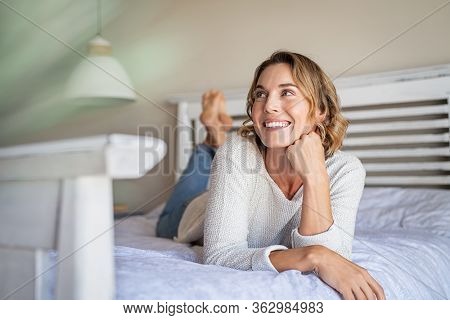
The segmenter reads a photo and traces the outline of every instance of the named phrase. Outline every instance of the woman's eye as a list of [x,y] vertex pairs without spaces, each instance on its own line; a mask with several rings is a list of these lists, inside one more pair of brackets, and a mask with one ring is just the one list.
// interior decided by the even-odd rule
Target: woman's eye
[[294,94],[292,91],[288,90],[283,90],[282,92],[282,96],[293,96]]
[[263,91],[256,91],[255,90],[254,95],[255,100],[261,100],[266,98],[267,96],[265,92]]

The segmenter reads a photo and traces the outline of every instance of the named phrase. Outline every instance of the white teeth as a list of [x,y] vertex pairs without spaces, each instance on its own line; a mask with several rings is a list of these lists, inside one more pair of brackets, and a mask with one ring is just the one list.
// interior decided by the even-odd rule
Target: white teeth
[[289,126],[289,123],[287,122],[266,122],[265,125],[265,127],[272,128],[281,127],[285,127]]

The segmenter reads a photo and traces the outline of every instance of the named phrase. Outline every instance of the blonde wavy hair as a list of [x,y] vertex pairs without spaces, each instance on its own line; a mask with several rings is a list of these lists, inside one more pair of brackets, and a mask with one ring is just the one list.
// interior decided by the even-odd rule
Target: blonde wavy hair
[[275,51],[268,59],[264,61],[256,68],[253,80],[247,96],[247,100],[246,105],[248,118],[239,129],[238,132],[241,136],[248,137],[254,137],[257,144],[260,149],[265,149],[265,147],[257,135],[251,119],[251,112],[255,100],[253,94],[261,74],[270,65],[282,63],[288,64],[291,68],[294,80],[301,90],[310,105],[309,115],[310,119],[314,119],[317,108],[326,115],[324,121],[316,124],[319,130],[325,152],[327,158],[333,155],[335,151],[341,149],[348,125],[348,121],[343,116],[341,112],[340,104],[335,87],[331,80],[316,63],[307,57],[300,54],[286,51]]

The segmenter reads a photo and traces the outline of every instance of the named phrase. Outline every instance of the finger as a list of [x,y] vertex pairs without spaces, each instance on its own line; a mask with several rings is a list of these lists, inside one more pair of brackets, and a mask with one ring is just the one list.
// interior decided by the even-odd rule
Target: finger
[[355,300],[355,297],[352,291],[353,290],[346,290],[341,293],[343,297],[344,300]]
[[300,141],[300,139],[296,139],[298,140],[294,140],[294,142],[290,145],[289,145],[287,150],[288,152],[290,147],[292,151],[292,149],[293,149],[295,145],[297,145]]
[[318,132],[313,131],[308,134],[309,139],[310,138],[313,139],[314,143],[318,144],[316,145],[321,145],[323,146],[322,142],[322,138],[321,138],[320,134],[316,133]]
[[302,135],[309,135],[313,130],[314,129],[309,126],[306,126],[304,129],[304,133],[303,131]]
[[311,139],[315,142],[318,143],[316,142],[321,142],[321,138],[320,137],[317,133],[312,131],[312,133],[311,131],[308,135],[308,137]]
[[291,155],[293,147],[293,143],[292,145],[288,146],[286,150],[286,153],[288,157]]
[[380,300],[384,300],[386,299],[385,294],[383,289],[373,277],[368,273],[367,274],[367,281],[372,290],[375,294],[377,299]]
[[208,99],[210,95],[210,90],[207,90],[202,96],[202,100],[204,103],[207,99],[208,101]]
[[376,295],[372,289],[367,282],[366,282],[362,284],[361,287],[362,292],[365,294],[366,298],[366,299],[371,300],[375,300],[377,299]]
[[303,135],[302,133],[297,141],[304,140],[308,135],[308,133],[303,133]]
[[356,287],[352,289],[352,291],[357,301],[358,300],[367,300],[367,298],[365,294],[361,289],[362,288]]
[[377,300],[386,300],[386,297],[383,288],[377,283],[375,283],[375,284],[372,288],[375,293]]
[[221,104],[224,100],[224,97],[221,92],[216,90],[214,97],[214,100],[217,102],[221,102]]

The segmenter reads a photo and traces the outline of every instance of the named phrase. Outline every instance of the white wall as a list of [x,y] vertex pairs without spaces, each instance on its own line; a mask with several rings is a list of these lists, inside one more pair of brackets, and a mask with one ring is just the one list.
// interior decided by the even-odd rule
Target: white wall
[[[244,88],[250,83],[255,66],[273,51],[282,48],[300,52],[314,58],[333,78],[347,70],[344,76],[439,64],[450,63],[450,42],[447,37],[450,26],[450,4],[431,14],[446,1],[441,0],[317,1],[207,1],[144,0],[118,1],[105,3],[105,25],[103,35],[113,44],[113,53],[123,64],[129,73],[137,90],[156,104],[142,97],[132,104],[111,109],[81,110],[72,114],[64,114],[60,104],[53,101],[78,59],[66,48],[0,4],[1,26],[8,24],[16,26],[20,22],[21,28],[9,28],[8,41],[0,42],[0,54],[9,58],[3,61],[2,70],[19,58],[24,61],[0,76],[0,81],[18,90],[0,94],[0,145],[112,132],[136,133],[139,125],[154,126],[161,129],[160,137],[168,141],[170,155],[163,164],[166,169],[173,167],[174,140],[161,128],[175,125],[175,108],[166,102],[167,96],[182,92],[199,92],[212,87],[225,89]],[[95,14],[92,23],[86,13],[96,9],[89,0],[78,1],[56,11],[53,0],[46,0],[48,7],[30,1],[8,1],[12,6],[17,4],[24,13],[44,25],[52,32],[68,41],[81,50],[95,27]],[[132,209],[156,196],[159,191],[172,185],[173,175],[169,173],[163,174],[154,169],[155,173],[137,181],[117,182],[115,186],[115,201],[128,203]],[[147,206],[152,207],[167,197],[166,193]],[[37,37],[41,40],[37,43],[31,40]],[[42,59],[47,62],[43,68]],[[37,6],[41,15],[36,14]],[[53,58],[44,60],[49,55]]]

